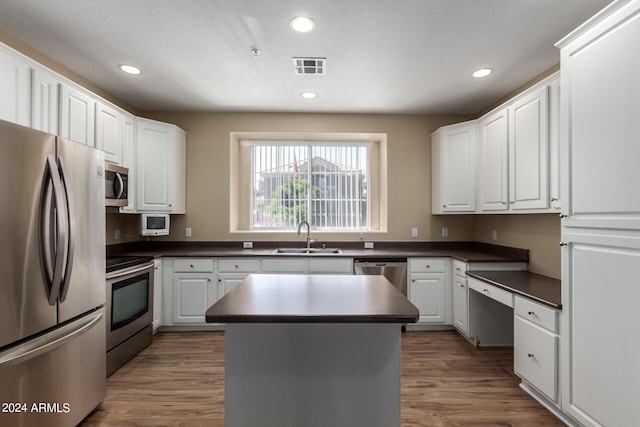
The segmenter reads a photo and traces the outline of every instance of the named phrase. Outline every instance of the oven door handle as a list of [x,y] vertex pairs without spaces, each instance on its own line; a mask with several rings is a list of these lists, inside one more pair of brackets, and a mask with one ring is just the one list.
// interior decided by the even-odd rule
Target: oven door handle
[[154,264],[152,263],[148,263],[134,269],[127,269],[114,272],[107,275],[107,279],[109,280],[129,275],[141,272],[154,266]]

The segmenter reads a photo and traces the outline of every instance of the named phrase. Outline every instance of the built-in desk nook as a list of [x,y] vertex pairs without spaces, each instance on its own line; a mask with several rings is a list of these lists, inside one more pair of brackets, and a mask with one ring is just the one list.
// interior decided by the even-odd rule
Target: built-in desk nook
[[206,321],[212,323],[225,322],[225,425],[229,427],[250,426],[315,426],[350,427],[355,425],[388,427],[400,426],[400,372],[401,324],[416,322],[419,310],[382,276],[306,275],[251,275],[206,311]]

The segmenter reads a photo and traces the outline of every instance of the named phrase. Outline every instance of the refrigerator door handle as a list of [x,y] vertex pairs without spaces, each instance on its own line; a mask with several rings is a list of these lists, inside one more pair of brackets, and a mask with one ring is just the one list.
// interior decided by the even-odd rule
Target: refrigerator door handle
[[[61,210],[65,211],[63,185],[58,172],[55,155],[48,155],[41,188],[39,214],[39,247],[42,269],[47,292],[48,301],[50,305],[55,305],[58,297],[63,271],[63,261],[65,257],[65,243],[67,239],[66,227],[61,224]],[[52,193],[48,190],[52,186]]]
[[103,316],[103,311],[99,310],[86,317],[66,325],[50,333],[38,337],[23,344],[1,353],[0,354],[0,369],[10,366],[22,363],[26,361],[39,356],[65,344],[71,340],[86,332],[100,322]]
[[74,198],[71,186],[68,181],[65,174],[65,170],[61,160],[58,157],[58,163],[60,174],[64,188],[67,215],[66,218],[67,240],[67,249],[62,282],[59,293],[59,301],[63,302],[66,298],[69,288],[69,284],[72,273],[73,267],[75,244],[75,238],[74,234],[75,226],[75,222],[73,198]]

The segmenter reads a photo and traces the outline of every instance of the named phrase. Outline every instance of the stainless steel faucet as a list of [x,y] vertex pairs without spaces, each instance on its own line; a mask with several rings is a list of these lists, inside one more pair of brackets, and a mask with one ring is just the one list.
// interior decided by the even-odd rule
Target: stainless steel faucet
[[306,246],[307,250],[310,250],[310,244],[311,240],[310,231],[310,225],[305,219],[298,224],[296,237],[300,237],[301,233],[301,229],[303,225],[306,225],[307,227],[306,242]]

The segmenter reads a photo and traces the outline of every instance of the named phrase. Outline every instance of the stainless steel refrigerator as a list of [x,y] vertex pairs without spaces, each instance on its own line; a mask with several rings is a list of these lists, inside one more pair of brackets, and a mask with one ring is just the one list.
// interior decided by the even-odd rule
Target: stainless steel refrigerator
[[0,406],[0,426],[74,426],[101,404],[106,395],[105,328],[104,318],[105,288],[104,155],[102,151],[24,127],[0,121]]

